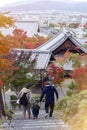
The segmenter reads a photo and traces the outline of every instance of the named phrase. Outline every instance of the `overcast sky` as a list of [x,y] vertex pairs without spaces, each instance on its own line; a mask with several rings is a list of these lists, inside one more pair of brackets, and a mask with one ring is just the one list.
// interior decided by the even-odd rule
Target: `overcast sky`
[[[15,2],[22,2],[23,0],[0,0],[0,6],[3,6],[7,4],[15,3]],[[66,0],[65,1],[67,1],[67,2],[69,1],[69,2],[71,1],[71,2],[74,1],[74,2],[81,2],[81,1],[86,1],[87,2],[87,0],[68,0],[68,1]],[[27,0],[30,1],[31,4],[32,2],[36,2],[36,1],[42,1],[42,0]],[[61,1],[61,0],[51,0],[51,1]],[[46,1],[46,0],[45,0]],[[47,1],[48,1],[48,0]]]

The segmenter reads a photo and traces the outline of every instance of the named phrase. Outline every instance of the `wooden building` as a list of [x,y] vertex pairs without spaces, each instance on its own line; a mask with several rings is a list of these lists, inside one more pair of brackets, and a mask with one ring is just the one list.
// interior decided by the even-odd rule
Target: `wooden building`
[[47,50],[51,51],[53,55],[60,55],[58,56],[62,55],[68,50],[73,53],[79,53],[80,54],[85,53],[86,55],[87,51],[87,50],[74,36],[69,32],[64,33],[66,32],[61,32],[59,33],[54,37],[42,45],[37,48],[39,50]]
[[[32,52],[32,55],[38,55],[37,62],[36,61],[36,66],[35,70],[36,68],[40,73],[47,70],[48,66],[50,63],[51,62],[55,61],[55,58],[53,57],[58,56],[63,57],[64,53],[68,50],[73,53],[86,54],[87,54],[87,49],[71,34],[73,33],[67,32],[61,32],[59,33],[51,39],[37,48],[32,50],[30,49],[19,49],[16,51]],[[66,73],[72,71],[72,63],[71,61],[68,63],[64,64],[63,68],[65,69]],[[41,79],[40,81],[41,81],[39,85],[40,87],[40,84],[44,84],[42,83],[43,77],[41,76],[42,81]]]

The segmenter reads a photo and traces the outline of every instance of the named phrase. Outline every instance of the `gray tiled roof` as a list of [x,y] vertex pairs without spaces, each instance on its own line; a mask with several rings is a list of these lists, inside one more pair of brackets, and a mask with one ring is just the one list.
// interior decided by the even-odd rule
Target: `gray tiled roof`
[[78,48],[79,48],[85,53],[87,53],[87,49],[83,47],[83,46],[77,39],[73,37],[71,33],[67,32],[61,32],[54,37],[42,45],[37,48],[39,50],[48,50],[53,51],[64,43],[64,41],[67,41],[65,40],[69,38]]
[[43,50],[29,49],[16,49],[15,47],[14,51],[15,51],[20,54],[18,55],[22,54],[19,52],[22,52],[22,51],[26,53],[28,52],[29,53],[30,51],[31,55],[31,59],[34,59],[36,55],[37,61],[36,59],[35,69],[42,70],[46,69],[50,60],[52,53],[50,51],[46,50],[47,51]]
[[5,35],[12,34],[13,30],[17,28],[17,29],[21,29],[27,33],[27,35],[31,37],[38,33],[38,22],[34,22],[24,21],[18,21],[14,23],[16,25],[14,27],[4,28],[0,28],[0,31]]
[[[69,40],[72,41],[74,45],[75,45],[79,48],[85,53],[87,53],[87,49],[84,47],[83,46],[76,38],[74,38],[70,32],[61,32],[54,37],[42,45],[37,48],[39,50],[50,50],[52,52],[57,48],[61,46],[67,39],[71,39]],[[63,70],[73,70],[73,63],[74,62],[70,61],[69,62],[64,64],[63,68],[65,69]]]

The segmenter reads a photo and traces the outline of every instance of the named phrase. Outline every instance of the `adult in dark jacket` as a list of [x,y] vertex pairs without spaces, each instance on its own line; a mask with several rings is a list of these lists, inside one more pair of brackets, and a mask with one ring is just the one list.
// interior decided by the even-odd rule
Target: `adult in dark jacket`
[[[58,101],[58,96],[59,98],[58,93],[56,89],[51,83],[50,81],[46,81],[45,83],[45,87],[43,89],[42,93],[40,97],[40,103],[45,95],[45,111],[46,113],[45,118],[49,116],[50,117],[52,117],[53,112],[54,108],[55,100],[55,96],[54,96],[55,94]],[[50,113],[49,111],[50,108]]]

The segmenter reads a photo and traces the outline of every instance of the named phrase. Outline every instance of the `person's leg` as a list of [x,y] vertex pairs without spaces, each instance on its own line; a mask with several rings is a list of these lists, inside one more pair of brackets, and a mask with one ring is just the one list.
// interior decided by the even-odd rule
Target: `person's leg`
[[52,117],[54,108],[54,101],[53,103],[51,102],[49,106],[50,108],[49,118],[50,117]]
[[23,118],[26,119],[26,106],[22,106],[23,112]]
[[39,112],[38,108],[36,111],[36,118],[38,118]]
[[48,113],[49,113],[49,108],[48,110],[49,104],[47,101],[45,104],[45,112]]
[[36,109],[35,108],[33,115],[34,113],[34,118],[32,119],[36,119],[37,113]]
[[46,119],[49,115],[49,103],[46,102],[45,105],[45,113],[46,111],[45,117]]
[[29,118],[31,118],[31,113],[30,108],[30,104],[29,104],[25,107],[27,107],[28,117]]
[[34,107],[32,108],[33,120],[35,117],[35,112]]

